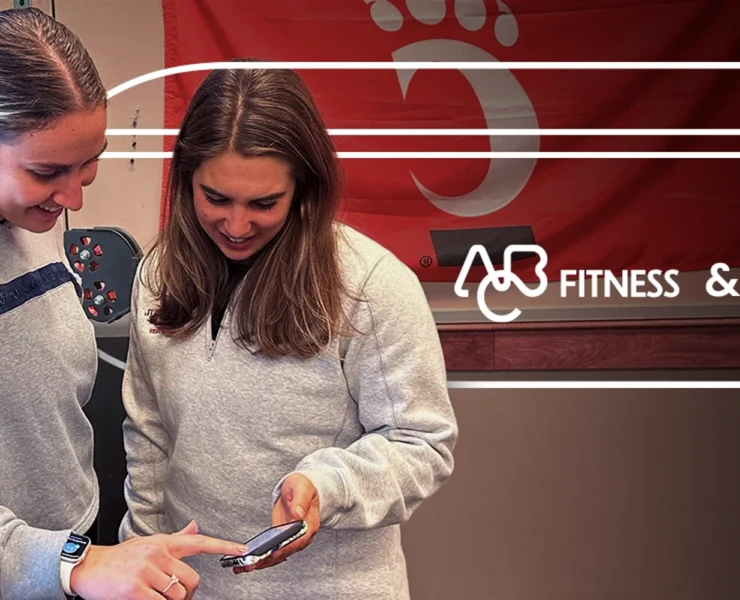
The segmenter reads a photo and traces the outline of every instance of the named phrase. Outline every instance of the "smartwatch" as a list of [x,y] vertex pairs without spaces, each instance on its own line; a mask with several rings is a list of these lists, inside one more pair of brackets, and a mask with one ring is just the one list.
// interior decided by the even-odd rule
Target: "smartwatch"
[[91,543],[91,539],[83,535],[71,533],[64,545],[61,552],[60,561],[60,574],[63,590],[69,596],[75,596],[70,588],[72,569],[83,561]]

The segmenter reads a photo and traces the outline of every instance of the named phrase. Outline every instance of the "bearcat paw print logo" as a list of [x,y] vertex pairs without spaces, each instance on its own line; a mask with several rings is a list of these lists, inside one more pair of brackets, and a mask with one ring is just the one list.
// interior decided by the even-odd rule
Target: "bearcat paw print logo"
[[[498,16],[487,15],[487,8],[485,0],[454,0],[454,11],[457,22],[465,29],[472,32],[481,30],[489,19],[494,21],[494,35],[499,44],[506,47],[511,46],[518,40],[518,25],[515,17],[507,5],[500,0],[496,1]],[[377,26],[385,31],[392,32],[398,31],[403,26],[404,18],[400,9],[388,0],[363,0],[370,8],[371,17]],[[437,25],[447,16],[447,3],[443,0],[405,0],[406,7],[412,18],[427,25]]]
[[[468,62],[476,61],[495,62],[499,60],[490,51],[463,39],[472,33],[491,30],[491,46],[511,47],[520,41],[520,33],[516,17],[505,3],[499,0],[454,0],[454,18],[459,26],[459,33],[451,34],[452,28],[446,27],[446,37],[436,34],[434,26],[442,23],[448,15],[448,1],[442,0],[362,0],[369,7],[370,18],[377,27],[391,35],[402,32],[404,23],[413,20],[429,26],[430,35],[424,39],[400,46],[391,54],[394,62],[418,62],[445,61]],[[452,215],[464,217],[476,217],[494,213],[512,202],[527,184],[535,166],[536,158],[491,158],[485,178],[475,189],[459,196],[443,196],[429,189],[411,172],[411,176],[420,192],[436,207]],[[501,69],[471,70],[460,70],[473,89],[485,117],[487,129],[538,129],[538,123],[534,107],[522,86],[510,71]],[[489,135],[489,143],[491,152],[539,151],[539,136],[503,136]],[[396,71],[404,99],[416,71],[411,69]]]

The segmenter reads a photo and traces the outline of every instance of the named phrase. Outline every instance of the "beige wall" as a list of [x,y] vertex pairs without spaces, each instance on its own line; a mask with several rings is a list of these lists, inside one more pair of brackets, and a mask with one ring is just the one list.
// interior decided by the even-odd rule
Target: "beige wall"
[[[736,390],[707,392],[626,390],[451,390],[461,430],[455,473],[434,499],[422,507],[406,526],[403,539],[410,571],[412,598],[420,600],[722,600],[740,599],[740,574],[736,566],[740,550],[740,483],[740,407]],[[641,377],[641,373],[623,373],[622,378]],[[707,377],[690,371],[683,377]],[[676,379],[676,373],[661,373],[665,377]],[[737,379],[738,373],[717,374]],[[539,374],[541,379],[553,379],[552,374]],[[575,380],[583,374],[569,373]]]
[[[51,0],[28,0],[31,6],[39,8],[50,14],[50,8]],[[13,8],[14,4],[13,0],[0,0],[0,10],[4,10],[6,9]]]
[[[56,0],[56,16],[80,36],[94,59],[108,89],[143,74],[163,68],[163,33],[161,4],[160,0]],[[129,231],[142,246],[148,244],[156,235],[159,223],[160,185],[162,174],[162,160],[136,159],[133,165],[126,159],[103,160],[96,183],[87,190],[84,209],[70,218],[70,227],[117,226]],[[164,111],[163,79],[159,79],[131,89],[111,99],[108,120],[108,128],[131,128],[135,111],[139,109],[138,128],[162,128]],[[137,151],[162,151],[162,141],[160,137],[137,136]],[[109,151],[131,151],[132,137],[109,137]]]

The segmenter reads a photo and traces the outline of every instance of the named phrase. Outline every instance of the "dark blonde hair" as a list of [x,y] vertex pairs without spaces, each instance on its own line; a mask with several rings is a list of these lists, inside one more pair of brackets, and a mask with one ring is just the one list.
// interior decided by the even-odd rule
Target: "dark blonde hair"
[[107,104],[107,94],[95,65],[78,37],[62,24],[37,8],[0,10],[0,143],[10,143],[22,134],[47,127],[56,119],[70,112],[93,109]]
[[230,300],[236,329],[236,341],[244,347],[255,344],[263,355],[308,357],[317,353],[345,327],[341,301],[345,292],[340,270],[334,221],[340,198],[340,171],[335,149],[313,98],[302,79],[294,71],[255,68],[211,71],[197,90],[187,110],[173,153],[167,188],[171,215],[151,253],[157,252],[156,268],[147,282],[158,298],[158,307],[149,320],[165,334],[175,337],[190,337],[205,323],[229,280],[228,261],[199,224],[194,207],[192,183],[194,173],[203,162],[230,150],[244,157],[265,156],[276,157],[286,162],[296,183],[291,208],[282,230],[256,255],[249,270]]

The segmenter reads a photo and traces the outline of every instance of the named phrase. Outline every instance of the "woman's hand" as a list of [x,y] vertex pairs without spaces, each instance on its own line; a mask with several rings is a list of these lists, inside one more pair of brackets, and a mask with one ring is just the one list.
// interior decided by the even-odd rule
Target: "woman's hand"
[[[197,534],[197,524],[192,522],[182,530],[172,535],[160,534],[133,538],[113,546],[91,546],[84,561],[72,570],[71,589],[78,595],[90,600],[107,600],[113,598],[125,598],[129,600],[190,600],[199,584],[199,576],[191,567],[179,559],[201,553],[239,555],[247,551],[243,545]],[[177,582],[167,588],[173,575],[177,578]]]
[[307,532],[301,537],[252,566],[244,567],[236,567],[232,570],[237,574],[270,567],[284,562],[291,554],[301,551],[309,545],[320,527],[320,506],[318,492],[309,478],[302,474],[294,473],[286,477],[281,487],[280,497],[273,507],[272,514],[272,526],[278,525],[297,520],[304,520],[307,525]]

